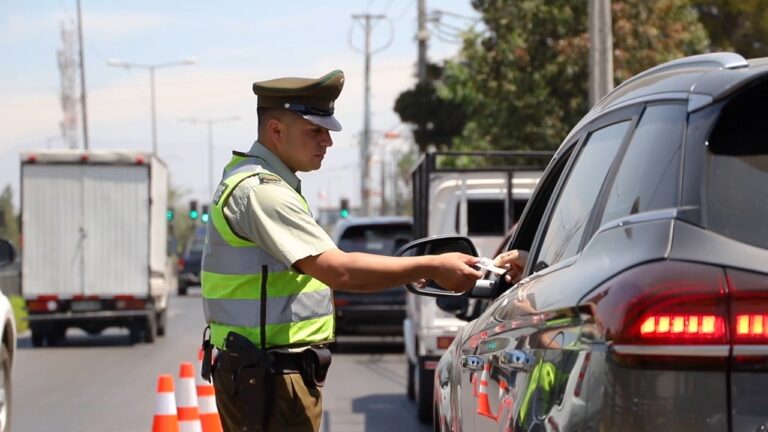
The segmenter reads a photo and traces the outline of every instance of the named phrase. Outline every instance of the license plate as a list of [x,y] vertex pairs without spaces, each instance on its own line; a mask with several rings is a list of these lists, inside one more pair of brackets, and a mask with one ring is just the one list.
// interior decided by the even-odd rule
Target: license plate
[[75,312],[95,311],[100,309],[101,303],[97,300],[82,300],[80,301],[73,301],[71,304],[71,310]]

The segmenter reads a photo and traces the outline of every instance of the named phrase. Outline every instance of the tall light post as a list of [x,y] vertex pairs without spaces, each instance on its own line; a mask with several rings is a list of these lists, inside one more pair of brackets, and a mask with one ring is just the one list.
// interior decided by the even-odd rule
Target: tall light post
[[191,58],[179,61],[178,61],[155,64],[150,64],[130,63],[115,59],[111,59],[107,61],[107,66],[120,67],[127,69],[147,69],[150,74],[151,106],[152,143],[152,153],[157,155],[157,139],[156,116],[155,78],[155,70],[161,68],[186,65],[191,65],[197,63],[196,58]]
[[207,124],[208,132],[208,163],[209,167],[208,186],[208,193],[212,194],[214,189],[213,186],[213,170],[214,172],[213,163],[213,124],[223,122],[240,120],[240,116],[229,116],[231,117],[226,117],[210,119],[186,118],[178,119],[181,121],[193,123],[202,123]]

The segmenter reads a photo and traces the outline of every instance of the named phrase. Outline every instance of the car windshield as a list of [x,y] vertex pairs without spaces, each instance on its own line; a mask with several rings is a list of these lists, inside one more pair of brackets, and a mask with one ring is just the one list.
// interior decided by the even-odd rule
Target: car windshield
[[410,241],[412,237],[412,228],[410,224],[372,224],[368,225],[350,226],[343,232],[337,246],[342,250],[346,252],[361,252],[382,255],[393,255],[399,247]]
[[723,109],[723,113],[717,125],[710,136],[707,166],[707,179],[706,212],[708,229],[742,242],[764,248],[768,248],[768,194],[768,126],[765,120],[765,113],[768,109],[768,82],[764,82],[736,97]]

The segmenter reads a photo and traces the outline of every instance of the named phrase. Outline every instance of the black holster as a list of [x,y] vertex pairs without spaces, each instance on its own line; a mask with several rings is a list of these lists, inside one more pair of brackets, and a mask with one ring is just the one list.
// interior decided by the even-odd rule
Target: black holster
[[330,350],[324,347],[310,347],[301,352],[301,358],[302,366],[300,372],[302,378],[305,384],[308,388],[323,387],[331,361],[331,354]]
[[266,351],[258,348],[246,338],[234,332],[228,332],[225,343],[225,350],[220,352],[217,357],[217,366],[222,368],[221,372],[231,374],[229,393],[239,399],[245,408],[243,412],[243,421],[248,431],[258,432],[267,430],[269,419],[272,413],[272,403],[274,399],[274,375],[272,369],[274,358]]

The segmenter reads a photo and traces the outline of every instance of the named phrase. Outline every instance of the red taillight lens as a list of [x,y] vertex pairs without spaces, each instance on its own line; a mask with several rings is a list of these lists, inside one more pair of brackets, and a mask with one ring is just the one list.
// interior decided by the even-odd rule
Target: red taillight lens
[[454,338],[454,336],[438,336],[437,339],[437,348],[440,349],[447,349],[451,344]]
[[718,267],[684,262],[662,261],[636,267],[623,273],[606,283],[587,302],[596,305],[596,318],[612,343],[622,345],[695,344],[721,344],[727,342],[727,286],[724,271]]
[[699,340],[705,340],[708,338],[715,340],[721,340],[725,335],[725,319],[719,316],[711,315],[680,314],[676,315],[653,315],[646,318],[640,326],[640,334],[643,339],[651,340],[655,338],[660,338],[683,341],[690,339]]
[[180,272],[181,271],[183,270],[185,265],[185,261],[184,259],[180,257],[177,262],[177,268]]
[[737,344],[768,344],[768,275],[759,274],[729,269],[727,271],[732,300],[731,302],[732,324],[732,343]]

